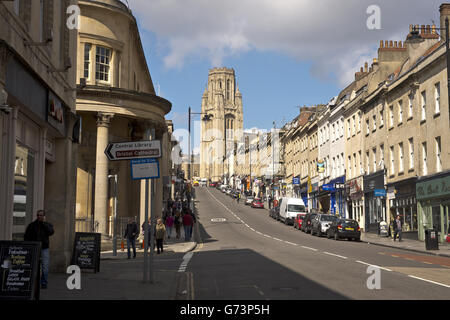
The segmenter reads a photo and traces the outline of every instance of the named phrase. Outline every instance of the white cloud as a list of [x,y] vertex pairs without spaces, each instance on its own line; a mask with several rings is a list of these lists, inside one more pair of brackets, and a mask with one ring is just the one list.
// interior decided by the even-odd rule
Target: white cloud
[[[301,61],[312,61],[311,74],[317,78],[328,79],[332,71],[341,85],[348,84],[365,61],[370,62],[376,55],[376,48],[380,40],[404,40],[410,24],[431,24],[432,18],[438,23],[440,1],[406,0],[339,0],[229,0],[225,1],[209,0],[131,0],[129,5],[143,28],[156,34],[159,41],[163,42],[168,51],[163,60],[167,68],[181,68],[192,57],[208,58],[213,66],[221,66],[224,58],[254,50],[269,50],[293,57]],[[381,30],[368,30],[366,22],[369,17],[366,11],[371,4],[381,7]]]

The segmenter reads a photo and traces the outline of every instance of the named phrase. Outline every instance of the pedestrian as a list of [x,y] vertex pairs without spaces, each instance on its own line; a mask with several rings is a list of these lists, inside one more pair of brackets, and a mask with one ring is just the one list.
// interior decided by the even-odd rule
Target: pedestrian
[[133,251],[133,258],[136,258],[136,248],[135,241],[138,234],[138,227],[136,223],[133,218],[129,218],[127,226],[123,237],[126,238],[127,242],[127,249],[128,259],[132,258],[131,257],[130,246],[132,247]]
[[182,221],[180,213],[178,210],[175,211],[174,222],[176,233],[176,238],[179,239],[180,239],[181,234],[180,231],[182,223]]
[[192,233],[193,221],[193,220],[192,216],[188,213],[187,213],[183,215],[183,223],[185,234],[185,241],[189,241]]
[[41,242],[41,258],[40,262],[42,270],[41,283],[41,288],[46,289],[48,285],[49,259],[50,258],[49,251],[49,237],[54,234],[54,226],[46,221],[45,210],[38,210],[36,220],[28,225],[24,237],[24,241],[36,241]]
[[159,254],[163,252],[163,244],[165,236],[166,229],[163,223],[162,224],[162,219],[158,219],[155,231],[155,235],[157,251],[157,254]]
[[174,217],[170,214],[166,219],[166,226],[168,239],[170,239],[171,236],[174,223]]
[[150,236],[151,232],[151,220],[152,219],[148,218],[148,220],[147,225],[144,220],[144,223],[142,225],[142,232],[144,236],[144,240],[142,241],[145,241],[145,236],[146,228],[147,226],[149,231],[148,238],[148,248],[150,248],[151,242]]
[[400,218],[400,215],[397,215],[396,219],[394,222],[394,226],[393,224],[394,230],[394,236],[393,241],[397,241],[396,240],[398,234],[399,243],[400,242],[402,241],[402,222]]
[[237,195],[237,201],[238,205],[241,197],[241,195],[239,192]]

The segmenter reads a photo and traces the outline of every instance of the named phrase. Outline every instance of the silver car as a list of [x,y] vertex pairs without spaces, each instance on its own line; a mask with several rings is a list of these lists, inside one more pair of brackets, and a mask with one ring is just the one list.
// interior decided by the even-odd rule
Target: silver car
[[320,236],[325,235],[327,231],[331,225],[337,218],[335,215],[327,214],[318,214],[311,222],[311,235],[315,235],[315,234],[320,237]]
[[251,197],[247,197],[245,203],[245,205],[251,205],[254,199],[254,197],[250,196]]

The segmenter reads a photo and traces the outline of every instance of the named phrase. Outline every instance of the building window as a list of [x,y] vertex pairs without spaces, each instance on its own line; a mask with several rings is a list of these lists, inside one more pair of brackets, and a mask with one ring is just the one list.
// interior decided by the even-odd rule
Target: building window
[[435,114],[439,114],[440,112],[440,83],[436,83],[438,84],[435,84]]
[[356,153],[354,153],[353,156],[353,177],[356,177],[357,175],[357,164]]
[[413,96],[411,93],[408,98],[409,102],[407,103],[409,103],[408,114],[408,118],[412,118],[413,116]]
[[394,148],[392,145],[390,148],[390,174],[393,175],[395,174],[395,169],[394,164],[395,166],[394,153]]
[[13,222],[12,241],[23,241],[26,228],[28,224],[32,222],[33,218],[34,181],[35,171],[35,154],[31,150],[16,144],[15,159],[14,186]]
[[409,170],[412,170],[414,167],[414,151],[413,138],[411,138],[408,140],[409,144]]
[[109,78],[110,62],[111,56],[111,50],[107,48],[99,46],[97,46],[96,49],[96,80],[109,82]]
[[442,171],[442,167],[441,150],[441,137],[437,137],[435,138],[436,156],[436,170],[437,172],[441,172]]
[[426,91],[423,91],[421,94],[421,111],[422,109],[421,116],[421,120],[424,121],[426,120]]
[[401,174],[404,170],[404,156],[403,143],[400,143],[399,146],[399,171]]
[[369,151],[367,151],[366,154],[366,173],[367,175],[370,174],[370,162],[369,155]]
[[401,99],[398,103],[399,112],[398,115],[398,120],[399,118],[398,122],[400,125],[403,121],[403,103]]
[[351,136],[351,126],[350,119],[348,119],[347,122],[347,130],[348,128],[347,133],[348,133],[347,136],[348,140]]
[[380,113],[380,128],[384,126],[384,121],[383,110],[381,110]]
[[426,176],[428,172],[427,167],[427,147],[426,142],[423,142],[422,145],[422,175],[425,176]]
[[384,145],[382,145],[384,144],[380,145],[380,166],[382,170],[384,167]]
[[376,172],[377,170],[377,161],[376,152],[376,148],[373,148],[372,152],[373,156],[373,172]]
[[376,115],[373,115],[373,131],[376,131],[377,126],[376,123]]
[[39,13],[39,36],[40,42],[43,42],[44,40],[44,0],[40,0]]
[[370,132],[370,127],[369,120],[367,117],[366,122],[366,134],[367,136]]
[[[352,177],[352,172],[351,167],[352,169],[351,164],[351,158],[352,157],[348,156],[348,169],[349,177],[352,178],[353,176]],[[333,178],[335,177],[333,174]]]
[[360,174],[364,173],[361,171],[363,171],[362,160],[362,155],[360,150],[358,153],[359,171]]
[[84,78],[88,79],[89,77],[90,62],[90,58],[91,44],[87,43],[85,43],[84,50]]
[[229,80],[227,80],[227,94],[226,92],[227,98],[226,96],[227,100],[230,100],[231,96],[231,81]]
[[339,176],[343,175],[345,171],[345,164],[344,153],[341,153],[340,162],[340,174]]
[[355,115],[353,115],[352,120],[352,134],[353,136],[356,132],[356,120]]
[[361,130],[361,117],[362,119],[361,113],[358,113],[358,134]]
[[394,125],[394,113],[393,106],[390,106],[389,109],[389,126],[391,129]]

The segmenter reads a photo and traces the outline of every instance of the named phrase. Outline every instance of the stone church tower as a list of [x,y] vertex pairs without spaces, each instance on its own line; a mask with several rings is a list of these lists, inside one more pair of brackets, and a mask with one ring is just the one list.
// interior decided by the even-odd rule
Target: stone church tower
[[208,84],[203,94],[202,101],[202,113],[209,115],[209,121],[201,121],[200,162],[200,177],[209,179],[214,182],[221,181],[229,182],[231,178],[235,175],[235,159],[234,152],[243,135],[243,111],[242,96],[237,85],[234,69],[222,68],[214,68],[209,71]]

